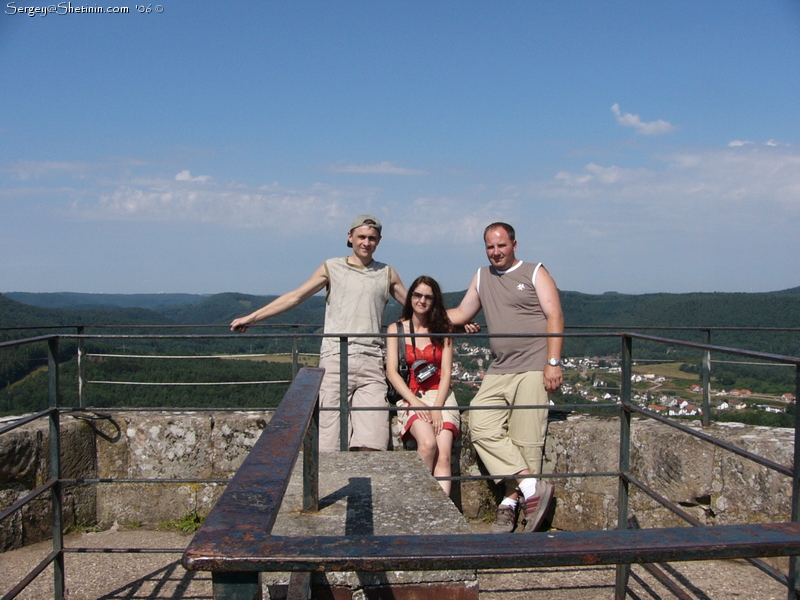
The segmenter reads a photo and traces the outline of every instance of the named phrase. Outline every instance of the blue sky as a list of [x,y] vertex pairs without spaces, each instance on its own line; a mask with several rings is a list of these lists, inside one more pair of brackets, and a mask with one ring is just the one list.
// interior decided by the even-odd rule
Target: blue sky
[[794,0],[517,2],[164,2],[162,12],[139,13],[133,4],[76,4],[70,6],[129,6],[129,14],[64,13],[65,1],[45,16],[24,12],[30,3],[4,1],[0,21],[0,292],[209,293],[281,293],[301,284],[326,257],[346,255],[345,234],[354,215],[372,212],[384,222],[384,236],[375,258],[393,265],[407,284],[423,272],[437,278],[448,292],[466,288],[475,270],[486,262],[480,234],[487,223],[503,219],[517,227],[519,258],[546,263],[561,289],[588,293],[729,292],[775,291],[800,285],[800,4]]

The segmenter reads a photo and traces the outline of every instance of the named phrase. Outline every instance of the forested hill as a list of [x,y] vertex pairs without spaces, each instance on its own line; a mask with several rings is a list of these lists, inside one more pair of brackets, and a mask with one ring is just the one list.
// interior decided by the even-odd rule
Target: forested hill
[[154,311],[136,307],[125,308],[113,307],[86,309],[62,309],[42,308],[21,303],[0,295],[0,328],[27,327],[39,327],[43,328],[67,325],[84,325],[153,324],[158,325],[172,322],[167,316]]
[[[800,327],[800,287],[767,293],[704,293],[631,295],[614,293],[595,295],[566,291],[561,293],[563,308],[568,326],[663,327]],[[223,325],[264,305],[276,297],[228,293],[207,296],[184,294],[143,294],[121,295],[89,294],[28,294],[12,293],[13,298],[25,297],[25,304],[0,295],[0,327],[88,324],[171,324]],[[325,302],[323,295],[316,295],[286,314],[270,320],[274,324],[288,323],[319,324],[323,322]],[[461,291],[444,294],[448,306],[455,306],[465,294]],[[400,309],[392,300],[386,319],[394,319]]]
[[800,287],[782,291],[767,293],[705,293],[629,295],[613,293],[590,295],[573,292],[562,292],[562,306],[569,325],[620,326],[645,326],[764,327],[800,327]]
[[[635,327],[649,327],[654,329],[643,332],[663,337],[703,342],[702,332],[677,330],[661,331],[656,328],[697,327],[753,327],[800,328],[800,287],[771,293],[708,293],[631,295],[612,293],[594,295],[568,291],[561,294],[568,334],[576,332],[572,327],[614,327],[617,331]],[[227,326],[234,318],[245,315],[271,301],[276,296],[257,296],[234,293],[226,293],[209,296],[195,296],[185,305],[166,306],[145,295],[137,295],[138,301],[152,308],[129,306],[132,298],[122,298],[123,307],[93,304],[92,298],[78,297],[74,308],[44,308],[15,301],[0,295],[0,341],[53,333],[48,327],[67,325],[217,325],[221,329],[212,333],[227,333]],[[800,332],[714,331],[712,341],[714,345],[748,349],[800,357]],[[303,324],[311,327],[291,330],[297,333],[317,333],[324,318],[325,299],[321,294],[310,298],[295,309],[268,321],[271,326],[261,333],[286,333],[280,326],[287,324]],[[565,356],[602,356],[619,352],[619,341],[616,337],[572,336],[565,341],[564,352]],[[0,364],[0,389],[28,373],[35,364],[31,358],[44,359],[44,349],[31,347],[18,350],[18,360]],[[263,349],[278,341],[255,342],[247,338],[215,342],[206,352],[244,352]],[[637,357],[655,359],[664,357],[693,356],[691,351],[680,351],[670,346],[637,342]],[[170,351],[186,353],[199,351],[199,342],[171,341]],[[301,340],[302,352],[312,352],[320,346],[317,338]],[[464,291],[445,294],[447,306],[456,306],[464,295]],[[392,301],[387,312],[386,323],[393,321],[400,311],[398,305]],[[64,356],[72,354],[74,342],[67,342],[63,349]],[[487,338],[481,336],[474,338],[474,344],[487,345]],[[112,331],[87,328],[86,333],[112,333]],[[35,295],[43,304],[53,300]],[[21,331],[15,327],[36,327]],[[180,333],[198,333],[183,329]],[[476,320],[484,323],[480,313]]]
[[[257,296],[234,293],[224,293],[211,296],[193,304],[180,307],[171,308],[164,311],[164,315],[172,319],[175,323],[184,324],[228,324],[235,318],[244,316],[263,306],[277,297],[275,296]],[[323,296],[313,296],[294,309],[269,320],[273,324],[315,324],[320,325],[324,322],[325,300]]]
[[[599,295],[590,295],[573,292],[562,292],[562,306],[568,326],[614,327],[619,330],[632,327],[672,328],[681,327],[800,328],[800,287],[771,293],[706,293],[630,295],[611,293]],[[800,332],[714,331],[710,342],[714,345],[741,348],[793,356],[800,356]],[[601,355],[613,351],[611,340],[585,339],[566,340],[565,353],[571,355]],[[664,337],[699,342],[705,341],[698,331],[653,330],[642,333]],[[664,351],[662,346],[651,358]]]
[[100,294],[67,292],[49,293],[11,292],[4,294],[7,298],[25,304],[46,308],[57,308],[74,310],[128,308],[141,308],[159,311],[172,307],[189,305],[207,298],[209,295],[185,294]]

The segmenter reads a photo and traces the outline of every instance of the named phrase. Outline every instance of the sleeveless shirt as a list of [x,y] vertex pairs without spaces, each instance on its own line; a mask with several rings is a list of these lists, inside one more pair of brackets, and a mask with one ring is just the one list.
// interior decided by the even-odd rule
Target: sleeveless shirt
[[[325,261],[324,266],[328,279],[324,333],[357,333],[380,334],[383,313],[389,298],[390,285],[392,274],[390,265],[374,261],[366,267],[349,265],[346,258],[335,258]],[[383,340],[379,337],[348,337],[348,353],[368,355],[382,357]],[[323,338],[321,349],[321,357],[339,354],[339,340],[335,338]]]
[[[501,273],[491,266],[483,267],[477,273],[477,289],[487,322],[490,334],[537,334],[546,333],[546,319],[535,289],[535,276],[542,263],[534,264],[523,261],[506,271]],[[493,338],[489,341],[495,359],[486,371],[491,374],[505,374],[544,370],[547,352],[547,338]]]

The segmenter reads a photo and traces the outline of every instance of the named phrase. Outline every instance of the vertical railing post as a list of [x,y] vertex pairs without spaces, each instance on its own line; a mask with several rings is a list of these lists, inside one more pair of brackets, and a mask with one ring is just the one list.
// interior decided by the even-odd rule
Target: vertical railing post
[[340,380],[340,401],[339,405],[340,429],[340,450],[344,452],[349,450],[349,405],[348,400],[349,396],[348,389],[349,370],[348,361],[348,340],[345,335],[340,338],[340,366],[339,370]]
[[[621,391],[619,459],[618,523],[618,529],[628,529],[629,484],[627,478],[630,468],[631,416],[632,358],[632,340],[630,336],[622,335],[622,358]],[[630,564],[618,564],[616,570],[615,600],[621,600],[625,599],[630,569]]]
[[[78,381],[78,406],[83,407],[86,405],[85,400],[86,387],[85,344],[84,338],[78,338],[77,343],[77,359]],[[77,335],[83,335],[85,330],[84,326],[77,326]]]
[[299,361],[298,340],[298,336],[293,336],[292,341],[292,379],[295,378],[299,369]]
[[[703,353],[701,374],[702,373],[703,402],[702,407],[702,425],[706,427],[710,426],[711,420],[710,395],[711,367],[711,351],[706,349]],[[711,329],[704,329],[703,342],[707,345],[711,345]]]
[[319,399],[317,394],[312,418],[303,441],[303,511],[317,511],[319,507]]
[[52,530],[53,550],[56,554],[53,564],[54,570],[54,598],[60,600],[64,599],[64,572],[62,494],[60,480],[60,440],[59,403],[59,338],[54,337],[48,340],[48,362],[49,418],[50,474],[50,478],[56,481],[51,490]]
[[[800,396],[800,365],[796,365],[795,370],[795,380],[794,451],[792,497],[791,516],[792,523],[800,521],[800,411],[797,403]],[[788,590],[788,600],[795,600],[800,597],[797,590],[800,579],[798,556],[789,556],[789,569],[787,582]]]

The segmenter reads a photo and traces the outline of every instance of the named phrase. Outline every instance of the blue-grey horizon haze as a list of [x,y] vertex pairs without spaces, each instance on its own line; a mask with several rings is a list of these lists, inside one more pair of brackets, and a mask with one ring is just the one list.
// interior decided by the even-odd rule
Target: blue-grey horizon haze
[[507,221],[516,227],[519,259],[544,262],[562,290],[595,293],[769,292],[800,286],[800,3],[790,0],[505,2],[453,1],[168,2],[147,5],[62,3],[49,6],[4,0],[0,14],[0,292],[191,293],[277,294],[296,288],[328,257],[347,254],[346,232],[355,214],[372,213],[384,222],[384,235],[375,257],[394,266],[407,285],[419,274],[432,275],[446,291],[465,290],[477,268],[486,264],[481,232],[490,221]]

